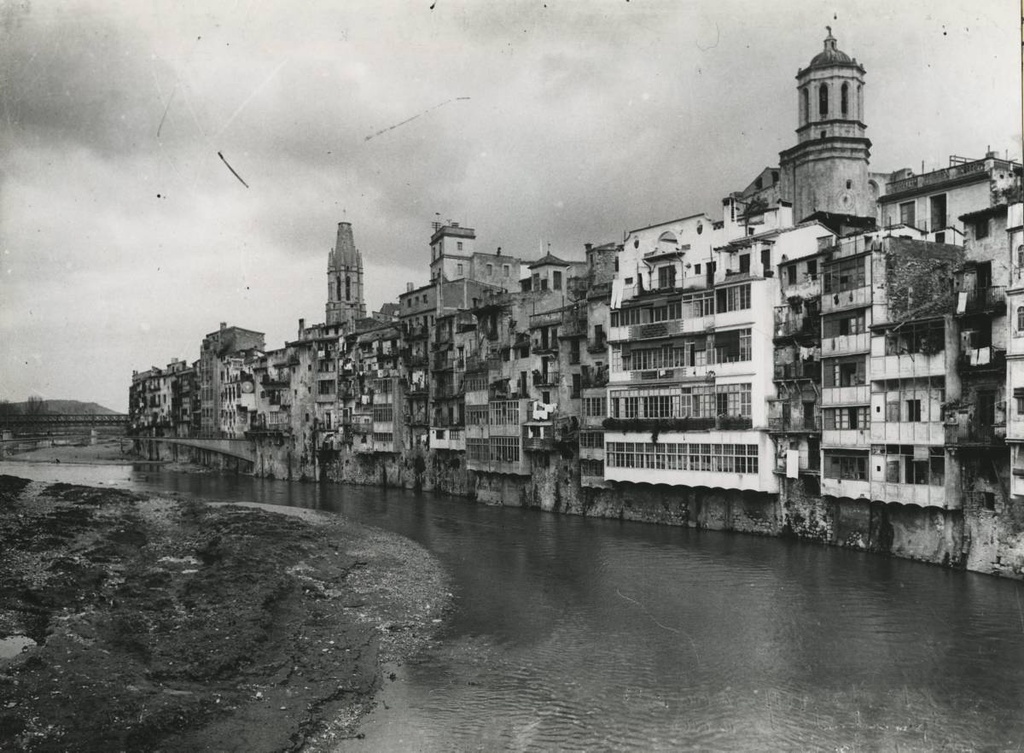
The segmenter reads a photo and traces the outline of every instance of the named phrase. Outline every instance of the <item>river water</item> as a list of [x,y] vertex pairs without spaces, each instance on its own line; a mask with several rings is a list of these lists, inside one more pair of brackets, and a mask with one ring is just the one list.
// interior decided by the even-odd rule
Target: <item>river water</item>
[[242,500],[329,510],[408,536],[434,553],[451,570],[457,607],[440,644],[400,670],[399,680],[385,683],[384,704],[364,724],[365,739],[345,742],[341,751],[748,750],[913,751],[1024,750],[1024,587],[1016,582],[798,542],[479,506],[460,499],[372,488],[303,484],[212,474],[187,474],[112,466],[58,466],[2,462],[0,473],[177,494],[215,500]]

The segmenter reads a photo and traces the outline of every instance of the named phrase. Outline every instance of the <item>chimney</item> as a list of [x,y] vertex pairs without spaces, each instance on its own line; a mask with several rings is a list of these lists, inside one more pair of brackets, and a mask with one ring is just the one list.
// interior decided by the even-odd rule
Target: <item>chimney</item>
[[298,321],[298,336],[300,340],[303,335],[304,328],[305,322],[304,318],[300,318]]
[[220,322],[220,330],[225,330],[227,327],[227,323],[225,322]]
[[590,252],[593,248],[593,244],[591,243],[585,243],[585,248],[586,252]]
[[412,282],[407,282],[406,291],[408,293],[413,291],[414,287],[414,283]]

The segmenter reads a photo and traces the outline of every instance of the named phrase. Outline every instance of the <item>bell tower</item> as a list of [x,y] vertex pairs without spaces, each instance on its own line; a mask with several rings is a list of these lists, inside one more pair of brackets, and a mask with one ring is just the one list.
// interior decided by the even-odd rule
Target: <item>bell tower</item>
[[876,192],[869,183],[870,140],[865,136],[864,109],[864,67],[838,48],[829,26],[823,49],[797,75],[798,124],[796,145],[780,153],[781,193],[785,200],[792,202],[794,220],[798,222],[817,212],[823,212],[864,217],[875,217]]
[[341,221],[338,225],[336,243],[329,255],[327,275],[328,279],[328,297],[326,307],[326,323],[330,325],[345,324],[347,331],[353,331],[356,319],[365,317],[365,305],[363,297],[363,266],[361,254],[355,247],[351,223]]

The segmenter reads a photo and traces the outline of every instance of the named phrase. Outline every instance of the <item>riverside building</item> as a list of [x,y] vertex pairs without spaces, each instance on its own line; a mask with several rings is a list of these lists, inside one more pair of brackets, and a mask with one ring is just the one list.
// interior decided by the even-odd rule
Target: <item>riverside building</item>
[[[361,257],[354,249],[350,225],[342,223],[328,262],[327,323],[305,327],[281,349],[205,343],[196,374],[223,373],[216,399],[200,390],[191,415],[199,433],[206,428],[196,417],[221,415],[220,434],[251,440],[256,474],[433,489],[496,504],[514,504],[582,514],[805,538],[983,571],[1024,574],[1024,535],[1015,523],[1024,509],[1024,243],[1020,206],[1021,165],[990,153],[978,160],[951,158],[949,167],[923,174],[872,170],[866,128],[865,67],[841,51],[830,31],[823,48],[796,77],[796,144],[721,203],[721,216],[699,212],[626,232],[620,242],[586,246],[582,262],[560,249],[532,261],[501,252],[481,253],[476,230],[451,221],[431,226],[427,285],[413,285],[373,318],[363,316]],[[174,389],[160,369],[133,376],[132,397],[142,423],[168,420],[161,406]]]

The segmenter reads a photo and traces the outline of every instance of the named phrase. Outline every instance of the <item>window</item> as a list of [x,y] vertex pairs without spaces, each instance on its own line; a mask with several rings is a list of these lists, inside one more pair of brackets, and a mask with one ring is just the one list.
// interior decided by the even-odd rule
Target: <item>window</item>
[[607,467],[659,470],[682,470],[750,474],[758,473],[758,445],[734,444],[703,444],[632,442],[608,442],[606,463]]
[[557,271],[553,271],[552,284],[552,288],[555,290],[562,290],[562,272],[555,270]]
[[916,203],[912,201],[910,202],[906,202],[899,205],[900,217],[900,223],[907,226],[916,226]]
[[607,416],[607,398],[603,397],[593,397],[583,398],[582,404],[583,414],[584,418],[599,418]]
[[818,91],[819,97],[819,114],[822,118],[828,115],[828,88],[827,84],[821,84]]
[[801,90],[801,122],[807,122],[810,118],[810,111],[808,90],[805,88]]
[[787,284],[791,285],[795,285],[797,282],[797,266],[795,264],[787,266]]
[[487,276],[491,276],[493,272],[493,266],[491,263],[487,263],[489,264],[486,264],[486,272]]
[[[866,405],[833,409],[824,410],[824,428],[830,430],[863,430],[870,427],[870,420],[869,409]],[[813,418],[813,403],[809,403],[811,407]],[[805,402],[805,416],[807,404]]]
[[698,263],[693,266],[694,271],[694,275],[698,275],[698,277],[701,273],[701,264]]
[[921,403],[920,399],[905,400],[906,406],[906,422],[919,422],[922,420]]
[[822,317],[822,338],[829,338],[860,334],[866,332],[864,309],[856,312],[845,312],[837,315]]
[[947,225],[947,205],[946,194],[941,194],[930,197],[929,201],[931,220],[931,229],[933,232],[943,230]]
[[1018,306],[1016,313],[1016,336],[1020,336],[1024,335],[1024,306]]
[[866,284],[865,266],[866,260],[862,258],[845,259],[830,265],[826,268],[823,284],[823,290],[827,293],[837,293],[862,287]]
[[463,243],[462,241],[458,241],[457,244],[457,249],[458,251],[462,251],[463,249]]
[[1013,396],[1015,404],[1016,415],[1020,416],[1024,416],[1024,388],[1020,387],[1016,387],[1013,391]]
[[865,384],[866,366],[866,357],[848,357],[850,358],[829,359],[826,366],[823,370],[823,386],[828,388],[858,386]]
[[718,313],[749,309],[751,304],[751,289],[749,284],[716,290],[716,309]]
[[462,275],[463,273],[463,264],[458,262],[457,267],[457,274]]
[[841,87],[841,114],[844,118],[848,115],[849,105],[848,100],[849,96],[849,88],[848,84],[844,82]]
[[504,263],[503,268],[503,276],[507,279],[510,275],[510,265]]
[[658,273],[658,284],[659,288],[675,288],[676,269],[674,265],[664,266],[659,268]]
[[987,218],[976,220],[973,226],[975,239],[982,239],[988,237],[989,233],[989,219]]
[[826,453],[825,460],[824,477],[842,480],[867,480],[867,454],[836,454]]
[[742,274],[750,272],[750,254],[743,254],[739,256],[739,272]]

